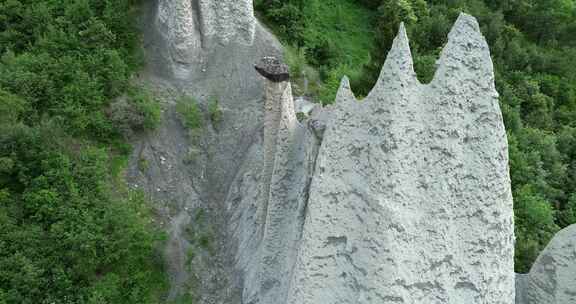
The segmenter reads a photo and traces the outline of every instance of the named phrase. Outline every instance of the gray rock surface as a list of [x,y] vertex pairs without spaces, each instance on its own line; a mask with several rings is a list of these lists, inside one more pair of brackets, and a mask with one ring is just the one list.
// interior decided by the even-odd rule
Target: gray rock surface
[[433,82],[427,85],[420,84],[415,76],[407,37],[403,26],[388,56],[378,82],[367,98],[359,104],[350,90],[348,82],[344,80],[325,132],[312,181],[309,200],[295,270],[292,276],[287,302],[292,304],[341,303],[423,303],[514,304],[513,241],[513,214],[508,165],[506,136],[498,102],[489,50],[475,19],[462,14],[452,30],[439,62],[439,67]]
[[528,277],[529,276],[525,274],[521,274],[517,273],[515,276],[515,303],[518,304],[526,304],[528,303],[526,299],[525,294]]
[[263,171],[264,183],[264,215],[262,219],[263,229],[255,267],[249,271],[255,270],[255,280],[248,283],[245,287],[244,303],[278,303],[278,299],[284,299],[289,288],[289,280],[296,257],[296,250],[300,237],[308,195],[309,186],[315,164],[315,159],[319,144],[314,136],[309,132],[305,126],[299,124],[296,118],[290,83],[286,81],[278,82],[267,80],[264,141],[264,154],[265,166]]
[[253,8],[252,0],[157,0],[157,7],[152,18],[155,30],[163,42],[157,45],[163,54],[162,58],[167,66],[169,73],[178,78],[186,78],[190,76],[192,65],[201,65],[206,63],[202,55],[211,52],[214,48],[236,44],[248,46],[252,45],[258,30]]
[[[233,182],[245,176],[251,187],[258,190],[263,156],[262,148],[263,136],[265,87],[261,77],[254,70],[254,63],[264,56],[281,56],[281,47],[277,40],[252,17],[248,23],[244,18],[251,11],[251,4],[242,14],[233,11],[239,9],[242,1],[174,1],[152,0],[146,2],[142,22],[147,67],[138,80],[153,91],[163,108],[163,122],[156,132],[142,136],[135,141],[127,177],[129,187],[143,190],[151,196],[160,223],[169,234],[165,254],[171,288],[167,299],[173,300],[193,290],[197,303],[241,303],[247,262],[254,259],[254,247],[259,244],[262,228],[256,221],[251,205],[236,206],[235,202],[226,201],[233,187]],[[164,9],[172,12],[192,7],[195,18],[200,4],[213,6],[214,11],[221,5],[228,16],[219,22],[226,20],[234,27],[238,26],[237,34],[223,33],[224,37],[215,36],[217,31],[204,32],[191,25],[188,18],[164,19],[173,23],[172,28],[183,30],[182,34],[166,35],[166,28],[158,19]],[[193,139],[179,119],[174,105],[184,95],[194,97],[205,115],[203,128]],[[174,57],[174,43],[178,41],[178,37],[183,37],[181,41],[200,41],[199,45],[200,50],[182,54],[182,60]],[[222,120],[217,126],[211,121],[206,109],[208,101],[217,97],[222,113]],[[212,252],[198,247],[193,234],[206,234],[213,236]],[[196,214],[201,211],[205,214],[205,226],[198,223]],[[242,29],[250,29],[249,23],[255,26],[251,44],[250,33]],[[261,197],[259,192],[258,200],[249,203],[259,206]],[[195,252],[195,258],[190,261],[189,254]],[[254,180],[248,175],[255,170]],[[189,13],[181,10],[180,15],[184,16]]]
[[[451,33],[432,84],[420,85],[415,76],[407,38],[402,27],[375,87],[365,101],[357,102],[345,78],[334,106],[326,108],[314,107],[302,124],[296,120],[289,82],[269,82],[255,72],[253,64],[264,56],[280,56],[280,44],[254,19],[251,0],[151,0],[144,21],[145,43],[148,66],[140,81],[154,89],[164,108],[164,120],[160,129],[136,142],[127,181],[134,187],[146,190],[156,202],[160,220],[170,235],[165,252],[171,279],[170,300],[186,293],[192,284],[198,303],[290,304],[375,303],[468,303],[513,304],[514,297],[512,204],[507,162],[507,143],[496,94],[489,50],[474,18],[462,14]],[[173,105],[182,94],[195,96],[204,111],[208,100],[217,95],[224,116],[218,127],[207,116],[200,136],[192,139],[179,121]],[[209,228],[215,233],[214,252],[200,251],[191,262],[186,256],[189,249],[199,250],[188,235],[189,229],[203,231]],[[210,226],[201,225],[195,213],[204,210]],[[146,169],[138,168],[142,159],[149,161]]]
[[557,233],[553,239],[539,256],[533,265],[528,275],[518,275],[517,280],[517,292],[518,296],[517,300],[517,304],[567,304],[576,303],[576,225],[572,225]]

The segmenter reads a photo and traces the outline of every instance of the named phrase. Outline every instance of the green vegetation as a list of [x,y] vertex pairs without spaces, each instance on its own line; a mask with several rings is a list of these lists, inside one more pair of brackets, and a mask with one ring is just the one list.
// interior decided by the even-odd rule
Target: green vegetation
[[222,122],[223,118],[223,113],[219,103],[219,101],[217,97],[213,97],[209,99],[208,109],[209,115],[213,125],[217,126]]
[[[330,0],[291,0],[287,1],[269,0],[255,0],[255,6],[277,34],[289,45],[294,46],[295,59],[300,58],[298,66],[303,67],[301,52],[305,53],[308,63],[319,71],[323,83],[316,92],[323,102],[329,102],[333,100],[340,81],[340,76],[344,73],[350,77],[352,83],[357,87],[365,84],[362,78],[363,66],[371,62],[371,53],[375,47],[375,43],[373,26],[376,15],[370,10],[354,1]],[[312,78],[311,85],[317,85],[313,75],[306,75]],[[298,77],[302,68],[291,72]],[[288,60],[289,64],[295,61]]]
[[[490,46],[496,71],[496,84],[501,96],[501,106],[508,131],[512,185],[515,203],[516,231],[516,271],[527,272],[531,264],[556,231],[576,222],[576,68],[576,2],[572,0],[427,0],[326,0],[259,0],[256,7],[263,17],[280,36],[286,45],[296,45],[304,50],[304,56],[300,55],[290,68],[298,70],[308,63],[318,69],[324,82],[320,97],[323,102],[332,102],[339,78],[346,74],[351,77],[353,88],[358,95],[366,95],[375,81],[401,21],[406,23],[419,79],[423,82],[431,81],[435,71],[434,63],[447,39],[447,35],[459,13],[464,11],[477,17]],[[339,15],[343,19],[332,19]]]
[[124,139],[127,135],[152,129],[160,122],[159,104],[146,92],[130,86],[129,79],[141,62],[138,47],[139,40],[135,26],[136,0],[77,0],[63,1],[41,0],[0,0],[0,304],[72,303],[157,303],[166,285],[166,280],[156,248],[163,236],[150,225],[151,217],[143,194],[128,190],[120,181],[130,150]]
[[115,129],[127,138],[131,137],[134,133],[153,130],[160,124],[161,114],[160,104],[151,96],[151,94],[142,88],[132,88],[128,90],[126,97],[120,98],[109,106],[106,111],[108,117],[112,123]]
[[48,124],[34,127],[19,124],[0,128],[0,157],[3,165],[0,174],[0,253],[0,288],[3,292],[7,303],[51,303],[66,299],[71,303],[97,303],[101,301],[117,303],[153,303],[154,294],[164,283],[159,260],[154,255],[155,244],[162,237],[150,227],[148,211],[142,194],[129,192],[120,196],[113,194],[106,181],[110,179],[108,169],[109,157],[105,150],[78,142],[74,152],[52,140],[58,133],[53,125]]
[[201,129],[203,126],[203,117],[201,109],[199,107],[198,102],[194,98],[187,96],[182,96],[177,102],[176,109],[179,114],[183,124],[189,129],[194,130]]
[[143,157],[140,157],[138,161],[138,167],[141,172],[145,172],[147,171],[149,167],[149,163],[147,159]]
[[296,47],[286,46],[285,48],[284,57],[291,73],[291,77],[292,87],[295,94],[299,95],[318,96],[322,87],[322,81],[321,83],[319,72],[310,65],[307,62],[305,49]]
[[210,253],[213,253],[214,247],[213,249],[214,235],[213,228],[210,224],[206,215],[206,211],[200,208],[195,211],[194,218],[194,227],[197,229],[192,229],[188,231],[190,235],[190,240],[193,244],[197,244],[200,248]]
[[[166,284],[156,249],[163,236],[150,225],[150,214],[143,195],[120,186],[129,151],[125,138],[153,129],[160,123],[160,107],[151,94],[130,84],[130,78],[140,66],[139,39],[135,25],[138,0],[2,0],[0,4],[0,304],[72,303],[157,303]],[[375,81],[400,21],[407,23],[419,79],[425,82],[433,77],[435,60],[458,13],[463,10],[478,17],[492,50],[504,117],[509,136],[511,173],[515,204],[517,245],[516,256],[517,271],[527,271],[536,256],[558,229],[576,222],[576,37],[576,5],[574,0],[288,0],[255,0],[256,8],[289,47],[286,56],[301,93],[318,96],[324,102],[332,102],[341,77],[347,74],[358,96],[366,95]],[[202,112],[194,99],[184,96],[176,105],[185,125],[192,130],[201,130],[204,124]],[[213,247],[213,230],[201,228],[194,232],[192,241],[208,253]],[[223,113],[215,98],[207,107],[213,124],[221,123]],[[196,214],[199,227],[209,227],[201,223],[204,216]],[[186,303],[193,301],[190,296],[179,300]]]
[[175,300],[168,303],[196,303],[198,291],[200,287],[200,279],[194,271],[205,266],[208,261],[213,258],[215,253],[214,240],[213,223],[209,221],[205,210],[201,208],[197,208],[192,215],[192,219],[191,223],[185,227],[186,239],[190,242],[190,246],[186,252],[186,268],[190,275],[186,285],[186,291],[179,297]]

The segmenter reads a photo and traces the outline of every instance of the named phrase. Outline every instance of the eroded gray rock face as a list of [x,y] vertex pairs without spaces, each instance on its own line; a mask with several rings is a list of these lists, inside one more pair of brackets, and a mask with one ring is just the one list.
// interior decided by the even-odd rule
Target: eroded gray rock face
[[203,52],[209,51],[217,44],[225,46],[231,43],[249,45],[253,44],[257,27],[257,23],[254,14],[252,0],[158,0],[158,8],[154,19],[155,27],[164,43],[162,51],[166,53],[165,58],[175,76],[181,78],[186,77],[191,65],[198,65],[204,63]]
[[264,154],[265,166],[263,171],[264,183],[264,216],[262,220],[263,229],[259,248],[257,252],[256,266],[248,272],[255,272],[255,281],[245,283],[245,303],[278,303],[278,299],[284,299],[289,288],[289,280],[297,253],[296,249],[299,241],[304,218],[305,208],[307,201],[310,181],[314,167],[319,144],[317,140],[305,126],[299,124],[296,118],[290,84],[288,81],[278,82],[267,80],[264,140]]
[[518,298],[517,304],[563,304],[576,303],[576,225],[572,225],[557,233],[550,243],[539,256],[532,267],[529,274],[525,275],[518,275],[517,280],[517,284],[520,288],[517,290]]
[[[312,116],[301,125],[295,122],[290,105],[286,107],[273,123],[265,124],[263,158],[247,161],[245,175],[235,180],[227,201],[236,211],[234,231],[241,245],[238,256],[245,273],[243,303],[455,303],[514,304],[513,241],[513,217],[506,140],[488,47],[474,18],[462,14],[454,27],[439,62],[439,68],[433,83],[426,85],[420,84],[415,77],[406,33],[403,27],[388,57],[377,85],[365,100],[357,102],[345,77],[342,82],[335,106],[312,111]],[[269,95],[284,105],[289,105],[285,85],[269,85]],[[275,145],[266,144],[266,138],[274,138]],[[266,173],[272,167],[274,173],[270,178]],[[282,133],[275,126],[285,125]],[[253,162],[260,162],[263,167],[258,168]],[[278,113],[270,108],[265,113]]]
[[435,79],[427,85],[420,84],[415,76],[407,37],[403,26],[388,56],[377,85],[365,100],[357,102],[344,80],[322,141],[312,182],[302,238],[287,300],[290,304],[343,303],[472,303],[514,304],[513,241],[513,216],[507,153],[507,141],[498,101],[489,49],[475,19],[461,14],[450,34],[449,41],[441,56]]
[[172,0],[161,0],[158,5],[158,10],[155,24],[159,31],[169,43],[168,49],[171,53],[170,58],[177,62],[184,63],[192,62],[196,53],[201,50],[201,43],[200,26],[195,17],[191,0],[184,1]]
[[[373,303],[513,304],[514,298],[512,204],[507,162],[507,147],[488,48],[473,17],[462,15],[454,27],[442,55],[434,82],[420,85],[415,76],[407,38],[402,27],[375,87],[366,99],[358,103],[344,78],[334,107],[313,109],[301,124],[296,120],[289,81],[269,81],[256,74],[253,65],[263,56],[280,56],[278,42],[254,20],[251,1],[161,0],[152,3],[148,21],[156,26],[146,31],[145,40],[150,72],[149,81],[164,93],[165,120],[157,133],[137,142],[129,174],[131,181],[168,207],[165,218],[170,237],[166,252],[172,284],[170,299],[185,293],[192,278],[199,282],[198,303],[292,304]],[[216,93],[225,116],[217,127],[208,121],[199,141],[192,142],[178,120],[173,106],[180,94],[197,97],[201,107]],[[186,252],[194,243],[185,237],[187,228],[195,225],[194,209],[207,209],[211,223],[218,228],[214,253],[197,256],[189,273]],[[141,158],[153,160],[144,172],[136,167]],[[192,148],[200,154],[191,164],[185,157]]]
[[[162,105],[163,117],[161,126],[154,132],[141,137],[135,142],[128,172],[129,187],[145,190],[152,198],[159,222],[168,233],[165,255],[170,282],[169,300],[175,300],[192,292],[196,303],[241,303],[246,269],[256,269],[245,263],[254,259],[255,246],[259,245],[262,229],[257,212],[252,207],[261,208],[261,179],[265,84],[254,70],[254,63],[264,56],[281,56],[281,47],[277,40],[253,19],[251,1],[183,1],[152,0],[144,2],[144,13],[142,20],[144,35],[144,46],[147,64],[139,80],[153,92]],[[185,95],[194,98],[205,115],[202,129],[191,136],[180,120],[174,105]],[[245,206],[226,200],[233,191],[234,181],[243,179],[247,186]],[[206,108],[209,101],[217,99],[223,117],[219,123],[212,121]],[[200,247],[196,235],[209,235],[212,240],[210,251]],[[249,201],[251,195],[256,195],[255,200]],[[218,29],[228,26],[231,30]],[[199,212],[204,215],[199,221]]]

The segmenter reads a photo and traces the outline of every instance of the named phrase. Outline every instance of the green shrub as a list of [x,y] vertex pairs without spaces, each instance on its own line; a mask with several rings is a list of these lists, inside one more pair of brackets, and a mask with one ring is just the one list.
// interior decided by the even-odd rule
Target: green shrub
[[149,167],[149,163],[147,159],[143,157],[141,157],[138,161],[138,167],[141,172],[145,172],[147,171]]
[[209,101],[208,108],[208,112],[213,125],[217,126],[222,122],[223,118],[223,113],[219,103],[219,101],[217,97],[211,97]]
[[183,124],[188,128],[192,130],[199,129],[203,128],[203,116],[201,111],[197,102],[194,98],[187,96],[183,96],[178,99],[176,106],[176,111],[180,114],[180,118]]
[[284,56],[286,63],[289,67],[292,86],[295,95],[302,96],[302,95],[311,96],[318,96],[320,91],[321,81],[318,71],[307,63],[306,54],[306,49],[289,46],[286,46],[284,50]]
[[6,290],[6,303],[28,303],[57,302],[66,297],[73,303],[87,303],[101,299],[109,303],[153,303],[155,291],[165,285],[161,264],[155,253],[157,244],[163,237],[149,225],[150,217],[143,194],[131,191],[121,198],[111,192],[108,171],[109,158],[104,150],[88,146],[72,152],[59,150],[59,139],[51,135],[51,131],[23,126],[3,127],[0,133],[0,159],[10,158],[12,163],[11,175],[21,177],[17,179],[0,180],[0,243],[3,247],[0,257],[0,290]]
[[171,304],[192,304],[196,303],[195,297],[191,292],[187,292],[186,294],[180,296],[176,299],[168,303]]
[[141,127],[145,130],[152,130],[158,127],[160,123],[161,119],[161,108],[159,102],[148,91],[143,88],[135,88],[129,91],[129,101],[133,104],[136,111],[143,117],[143,121]]
[[291,77],[295,79],[302,77],[305,68],[307,64],[306,53],[306,48],[300,48],[288,45],[284,47],[284,55],[285,61],[289,68]]
[[[151,216],[144,195],[117,186],[120,174],[125,168],[130,147],[118,134],[121,128],[132,131],[151,129],[158,125],[160,114],[159,105],[146,92],[130,89],[129,82],[132,74],[141,64],[140,40],[136,24],[136,0],[100,0],[40,1],[8,0],[0,3],[0,304],[73,303],[102,304],[157,303],[168,284],[157,249],[164,236],[149,225]],[[110,106],[112,100],[122,101]]]
[[0,88],[0,124],[4,124],[15,123],[20,120],[22,115],[25,111],[26,104],[24,100],[17,96],[11,94],[5,91]]
[[198,242],[201,247],[206,250],[211,251],[212,249],[213,236],[211,234],[205,233],[198,238]]
[[131,137],[133,133],[147,131],[157,128],[160,123],[161,117],[161,110],[160,105],[151,95],[143,89],[133,88],[129,92],[126,97],[120,98],[115,102],[111,104],[107,111],[109,118],[116,129],[122,134],[127,137]]
[[198,160],[201,154],[201,150],[198,149],[193,147],[190,147],[187,154],[185,156],[183,160],[183,163],[187,165],[193,164],[194,162]]
[[[361,83],[356,77],[360,76],[364,66],[372,61],[371,53],[376,43],[373,30],[374,12],[351,0],[318,0],[304,1],[300,0],[278,1],[268,1],[264,0],[256,3],[256,9],[260,10],[273,29],[287,45],[292,46],[286,48],[285,54],[286,60],[291,69],[291,74],[295,83],[295,94],[310,95],[318,97],[325,103],[332,103],[338,87],[333,85],[334,79],[340,80],[344,75],[340,66],[347,66],[346,74],[350,77],[352,83]],[[327,85],[321,85],[319,79],[325,82],[332,82]],[[321,70],[319,74],[314,70]],[[308,85],[306,89],[305,78]],[[310,68],[307,63],[314,68]]]

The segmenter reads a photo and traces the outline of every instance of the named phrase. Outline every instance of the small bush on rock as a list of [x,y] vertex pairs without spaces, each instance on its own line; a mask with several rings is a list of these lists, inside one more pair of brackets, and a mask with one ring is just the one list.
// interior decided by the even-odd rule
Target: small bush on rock
[[183,124],[188,128],[192,130],[197,129],[201,129],[203,126],[203,120],[202,113],[199,107],[197,102],[194,98],[187,96],[183,96],[177,101],[176,110],[180,114],[180,118]]

